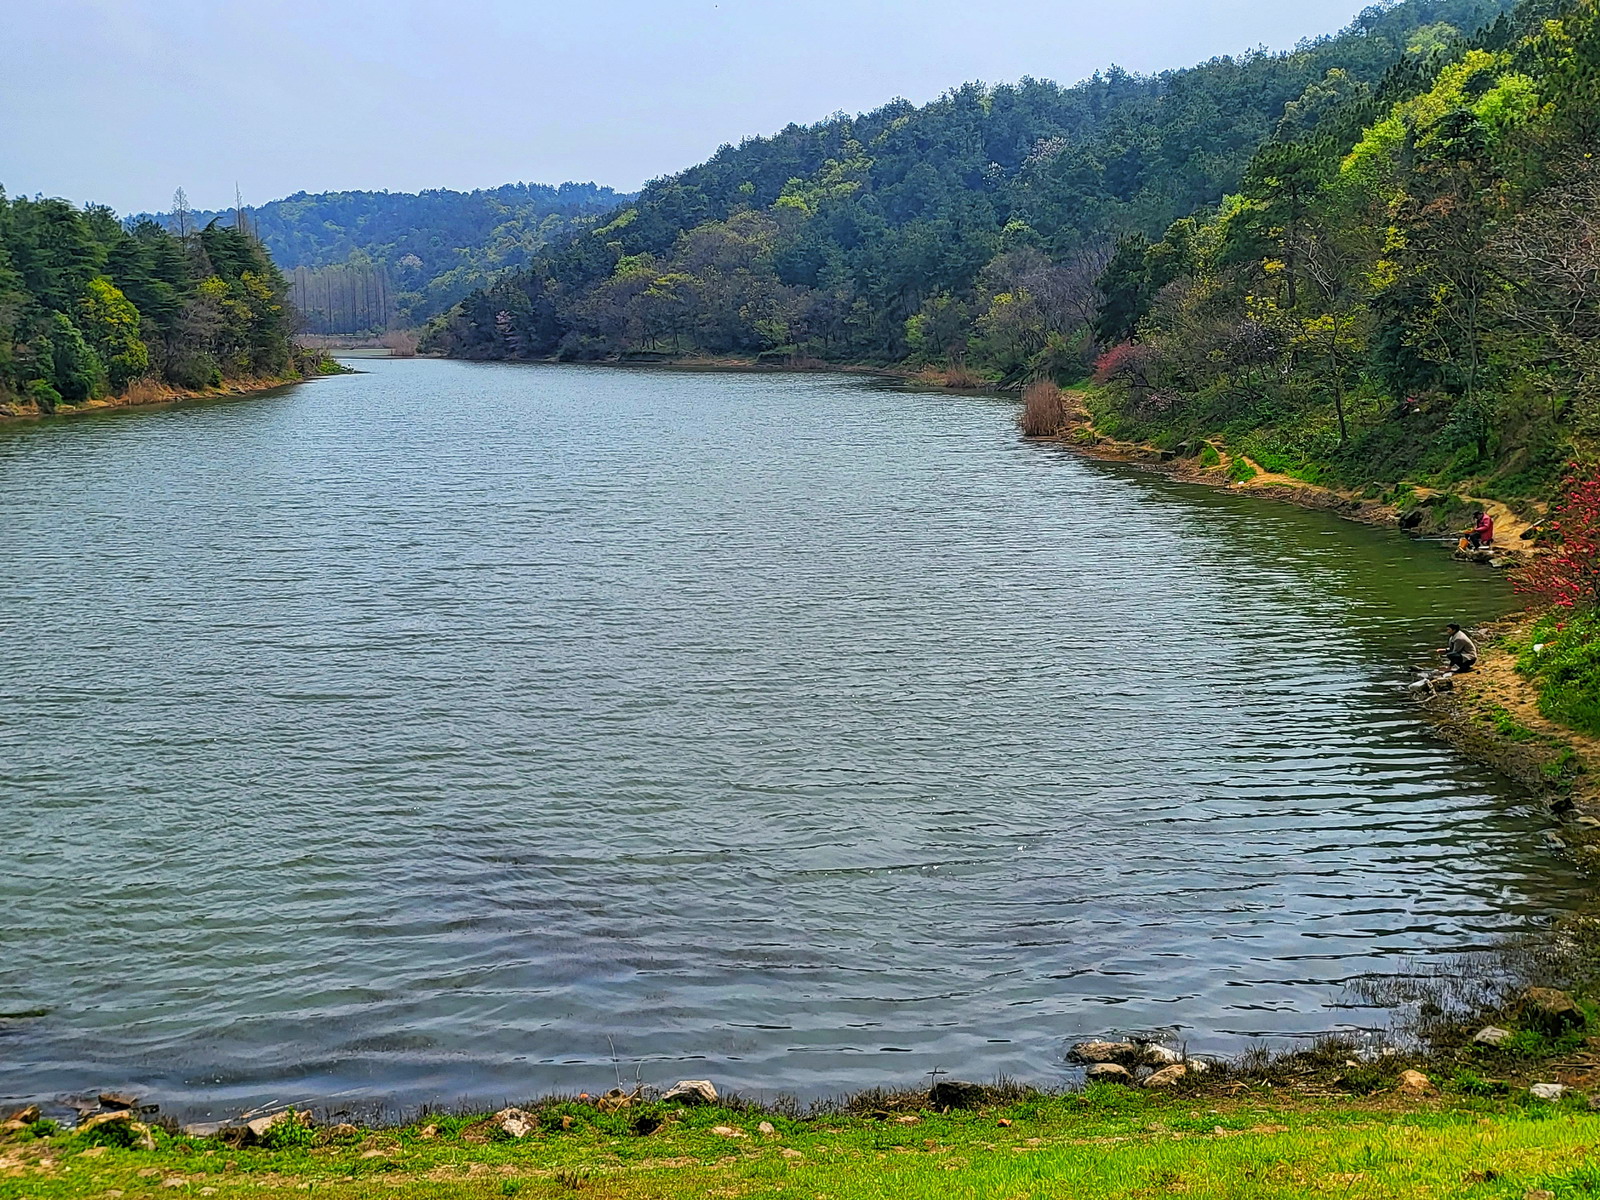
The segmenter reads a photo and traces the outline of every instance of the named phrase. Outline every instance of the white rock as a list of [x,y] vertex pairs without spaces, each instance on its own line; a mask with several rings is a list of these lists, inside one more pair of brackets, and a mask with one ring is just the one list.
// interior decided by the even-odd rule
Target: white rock
[[528,1135],[534,1129],[534,1120],[531,1114],[516,1108],[507,1108],[496,1113],[493,1118],[498,1128],[509,1137],[519,1140]]
[[679,1082],[661,1096],[663,1101],[676,1101],[687,1104],[716,1104],[719,1095],[713,1084],[708,1080],[684,1080]]
[[1558,1083],[1538,1083],[1530,1087],[1530,1094],[1539,1099],[1549,1101],[1557,1101],[1563,1096],[1566,1090],[1565,1086]]
[[1473,1038],[1474,1043],[1497,1047],[1512,1036],[1511,1031],[1496,1026],[1489,1026],[1480,1030]]

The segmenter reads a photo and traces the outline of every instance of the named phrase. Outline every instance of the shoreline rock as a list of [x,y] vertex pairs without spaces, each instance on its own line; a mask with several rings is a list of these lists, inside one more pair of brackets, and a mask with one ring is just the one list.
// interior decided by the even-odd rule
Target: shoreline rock
[[681,1080],[660,1096],[663,1101],[680,1103],[688,1105],[715,1105],[719,1098],[717,1090],[710,1080]]

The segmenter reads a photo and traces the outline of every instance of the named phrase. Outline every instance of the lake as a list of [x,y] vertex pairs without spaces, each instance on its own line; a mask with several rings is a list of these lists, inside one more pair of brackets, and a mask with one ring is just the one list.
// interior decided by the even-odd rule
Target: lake
[[951,1074],[1060,1082],[1066,1043],[1110,1031],[1172,1030],[1194,1050],[1224,1053],[1383,1021],[1355,1005],[1346,983],[1480,947],[1584,902],[1588,886],[1541,837],[1552,821],[1514,787],[1437,742],[1399,687],[1453,618],[1470,624],[1511,606],[1504,582],[1394,533],[1094,461],[1018,438],[1010,401],[922,393],[873,378],[373,360],[354,374],[241,401],[52,421],[0,430],[0,805],[0,1014],[0,1098],[128,1087],[196,1115],[272,1101],[415,1103],[497,1100],[698,1076],[753,1093],[814,1096]]

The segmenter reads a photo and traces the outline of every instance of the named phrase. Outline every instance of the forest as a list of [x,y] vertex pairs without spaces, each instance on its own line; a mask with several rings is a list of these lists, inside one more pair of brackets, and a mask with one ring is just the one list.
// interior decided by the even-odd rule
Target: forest
[[899,100],[858,118],[841,117],[723,148],[706,163],[648,185],[637,199],[471,296],[428,329],[426,346],[461,357],[598,358],[645,354],[701,354],[934,366],[1006,383],[1081,369],[1098,300],[1095,284],[1120,235],[1152,236],[1239,189],[1258,146],[1284,129],[1308,137],[1352,98],[1393,95],[1503,12],[1510,0],[1410,0],[1368,8],[1348,29],[1281,54],[1252,53],[1146,78],[1111,69],[1071,88],[1032,78],[1004,86],[965,85],[920,108]]
[[[303,192],[258,206],[242,206],[242,215],[289,279],[293,304],[302,313],[305,332],[328,334],[376,334],[392,328],[411,329],[446,310],[501,271],[527,265],[540,250],[575,233],[593,218],[632,198],[591,183],[565,183],[558,186],[520,183],[469,192],[433,188],[416,194],[385,191]],[[197,212],[188,217],[199,227],[213,220],[236,223],[235,210]],[[175,213],[144,215],[170,228]]]
[[1593,1],[1528,0],[1480,35],[1404,65],[1378,95],[1347,95],[1310,131],[1289,122],[1256,150],[1240,187],[1207,212],[1178,220],[1155,242],[1125,236],[1100,282],[1094,410],[1107,431],[1171,445],[1208,437],[1232,450],[1235,478],[1252,477],[1258,469],[1345,485],[1408,479],[1446,486],[1471,480],[1476,494],[1513,500],[1555,491],[1578,442],[1600,431],[1600,140],[1600,16]]
[[230,381],[291,379],[322,369],[321,356],[307,356],[293,345],[294,320],[284,281],[262,246],[248,233],[211,220],[203,228],[186,222],[175,232],[149,220],[123,224],[108,208],[78,208],[61,199],[8,198],[0,189],[0,406],[14,411],[48,411],[149,386],[191,391],[219,387]]

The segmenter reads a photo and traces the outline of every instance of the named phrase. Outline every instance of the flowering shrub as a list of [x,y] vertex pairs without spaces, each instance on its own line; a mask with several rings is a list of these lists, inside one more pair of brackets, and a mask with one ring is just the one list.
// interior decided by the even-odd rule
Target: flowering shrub
[[1095,363],[1094,378],[1096,383],[1105,384],[1115,380],[1125,381],[1137,387],[1149,387],[1149,378],[1155,359],[1153,351],[1147,346],[1136,343],[1123,343],[1106,350]]
[[1561,539],[1559,545],[1517,573],[1514,587],[1544,606],[1568,610],[1593,608],[1600,600],[1600,467],[1572,465],[1562,484],[1561,496],[1554,509],[1548,528]]

